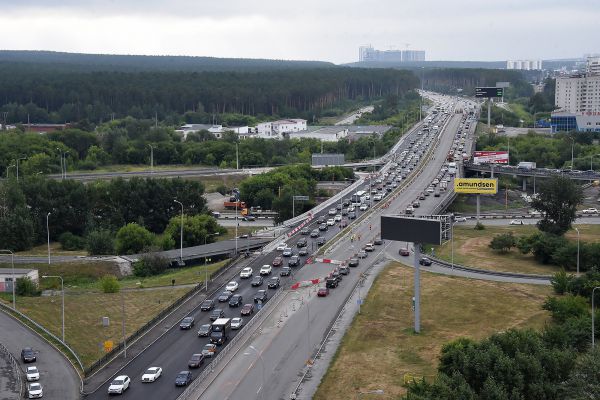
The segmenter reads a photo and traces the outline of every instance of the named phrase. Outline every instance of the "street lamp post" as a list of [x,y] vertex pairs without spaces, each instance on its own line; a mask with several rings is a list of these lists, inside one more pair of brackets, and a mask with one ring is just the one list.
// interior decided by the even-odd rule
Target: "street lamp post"
[[577,233],[577,254],[576,269],[577,275],[579,275],[580,265],[580,233],[578,228],[575,228],[575,229]]
[[62,303],[62,339],[63,345],[65,342],[65,315],[64,300],[65,296],[64,287],[64,282],[62,276],[54,275],[43,275],[42,278],[56,278],[60,279],[61,283]]
[[574,168],[574,139],[573,137],[569,137],[569,138],[572,142],[571,151],[571,172]]
[[181,218],[180,237],[180,262],[183,263],[183,257],[182,253],[183,245],[183,215],[184,209],[183,204],[179,201],[175,199],[174,202],[178,203],[181,207]]
[[[259,397],[264,398],[265,373],[265,365],[264,360],[261,353],[252,345],[248,346],[248,348],[255,352],[261,363],[262,371],[262,381],[261,386],[257,391],[257,396],[260,391],[261,396]],[[246,352],[245,351],[244,355],[250,355],[250,353]]]
[[7,166],[6,171],[6,177],[8,180],[9,176],[9,170],[10,168],[14,168],[17,167],[13,164],[14,165]]
[[48,258],[48,263],[50,266],[51,262],[50,243],[49,221],[49,216],[52,214],[49,212],[48,211],[46,220],[47,236],[47,240]]
[[0,250],[0,253],[9,253],[11,256],[12,277],[12,285],[13,305],[13,309],[16,310],[16,302],[15,289],[16,283],[14,267],[14,253],[10,250]]
[[380,389],[376,389],[376,390],[367,391],[363,392],[358,392],[357,397],[357,399],[360,399],[361,396],[367,394],[383,395],[385,393],[384,390]]
[[453,231],[454,229],[454,225],[459,221],[454,221],[451,225],[451,268],[454,269],[454,235]]
[[154,173],[154,169],[153,156],[153,152],[154,146],[150,144],[148,146],[150,147],[151,151],[151,155],[150,159],[151,165],[151,173]]
[[594,300],[595,290],[600,288],[600,287],[594,287],[592,291],[592,348],[596,347],[595,346],[595,315]]

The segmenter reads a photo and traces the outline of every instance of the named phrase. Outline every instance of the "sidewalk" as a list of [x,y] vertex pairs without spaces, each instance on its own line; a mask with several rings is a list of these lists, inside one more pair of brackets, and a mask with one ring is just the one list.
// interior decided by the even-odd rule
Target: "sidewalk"
[[20,399],[20,393],[19,382],[17,378],[19,371],[15,371],[11,363],[10,356],[6,353],[0,351],[0,399],[5,400],[16,399]]

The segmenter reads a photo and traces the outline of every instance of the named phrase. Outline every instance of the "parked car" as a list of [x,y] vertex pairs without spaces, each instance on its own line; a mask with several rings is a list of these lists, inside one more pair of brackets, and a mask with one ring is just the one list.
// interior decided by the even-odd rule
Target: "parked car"
[[266,302],[268,298],[267,291],[265,290],[259,290],[254,296],[254,302],[257,303],[258,303],[258,301]]
[[327,287],[322,287],[318,289],[317,293],[318,297],[325,297],[329,295],[329,288]]
[[191,368],[199,368],[201,364],[202,364],[204,360],[204,356],[200,353],[196,353],[198,354],[193,354],[188,362],[188,367]]
[[254,313],[254,305],[251,303],[247,303],[242,307],[241,312],[240,310],[241,315],[249,315]]
[[182,329],[186,330],[191,329],[194,325],[195,321],[193,316],[188,316],[184,318],[183,319],[180,324],[180,329]]
[[237,318],[232,318],[231,323],[231,329],[234,330],[240,329],[243,325],[243,319],[239,317],[235,317]]
[[158,379],[162,376],[162,368],[158,367],[149,367],[144,373],[142,376],[141,381],[145,383],[155,382]]
[[213,299],[208,299],[204,300],[200,307],[201,311],[209,311],[214,308],[215,302]]
[[122,376],[117,376],[111,383],[109,386],[108,390],[108,394],[121,394],[129,388],[130,382],[130,378],[126,375],[120,375]]
[[210,324],[205,324],[201,325],[198,331],[198,337],[209,337],[212,331],[212,325]]
[[262,276],[269,275],[272,273],[272,269],[271,265],[266,264],[262,266],[259,273]]
[[175,385],[178,386],[187,386],[192,380],[192,374],[191,372],[186,370],[187,371],[182,371],[177,374],[175,381]]

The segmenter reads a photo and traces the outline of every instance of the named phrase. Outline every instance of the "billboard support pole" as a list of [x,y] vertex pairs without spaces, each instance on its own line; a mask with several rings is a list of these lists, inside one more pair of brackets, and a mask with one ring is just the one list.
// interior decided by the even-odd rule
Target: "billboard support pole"
[[480,194],[477,194],[476,201],[476,205],[477,219],[477,223],[481,222],[480,221]]
[[420,333],[420,265],[419,261],[420,257],[420,243],[413,243],[414,249],[414,266],[415,270],[414,279],[414,329],[415,333]]
[[491,103],[492,99],[490,98],[488,98],[488,102],[487,119],[487,125],[488,129],[491,129]]
[[490,166],[491,172],[491,177],[493,180],[494,176],[494,165],[493,162]]

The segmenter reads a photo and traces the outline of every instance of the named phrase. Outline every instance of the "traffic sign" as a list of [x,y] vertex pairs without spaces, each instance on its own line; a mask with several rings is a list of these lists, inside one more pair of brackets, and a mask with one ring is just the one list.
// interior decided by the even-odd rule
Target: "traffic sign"
[[307,201],[309,200],[309,196],[304,196],[298,195],[300,196],[293,196],[294,200],[303,201]]
[[504,89],[500,87],[476,87],[475,90],[475,97],[480,98],[499,98],[503,97],[503,93]]

